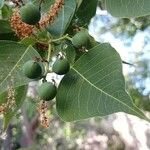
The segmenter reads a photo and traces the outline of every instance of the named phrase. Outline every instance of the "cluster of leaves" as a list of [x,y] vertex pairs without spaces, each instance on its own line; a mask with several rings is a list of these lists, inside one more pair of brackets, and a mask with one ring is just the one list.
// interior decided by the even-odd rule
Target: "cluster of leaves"
[[[18,104],[11,114],[15,114],[24,99],[24,95],[20,90],[20,86],[25,88],[31,80],[25,77],[22,72],[22,67],[25,62],[38,58],[40,60],[44,60],[48,58],[47,62],[51,63],[51,58],[61,52],[69,61],[71,65],[70,71],[64,76],[58,87],[56,98],[56,108],[59,116],[66,121],[72,121],[84,119],[91,117],[99,116],[102,117],[114,113],[122,111],[131,114],[135,115],[141,118],[147,119],[141,110],[138,109],[133,103],[125,88],[125,83],[122,71],[122,62],[120,57],[114,48],[113,49],[109,43],[97,43],[91,36],[89,42],[86,46],[80,47],[75,47],[72,43],[72,37],[80,30],[86,30],[91,18],[95,15],[97,6],[98,0],[64,0],[64,4],[58,13],[53,22],[43,29],[36,28],[37,32],[33,35],[21,39],[17,37],[10,25],[10,19],[15,7],[10,5],[7,1],[0,0],[0,5],[0,56],[0,104],[7,102],[7,96],[2,96],[7,94],[8,86],[13,79],[13,87],[16,93],[20,93],[23,97],[15,98],[16,104]],[[150,0],[142,0],[142,2],[135,0],[128,0],[124,1],[118,0],[104,0],[106,8],[113,16],[120,17],[137,17],[150,14]],[[54,0],[45,0],[41,5],[41,15],[48,11],[55,2]],[[6,121],[5,126],[6,127],[12,116],[8,116],[8,112],[4,117]],[[39,1],[33,0],[33,4],[39,4]],[[50,45],[51,49],[49,52],[48,45]]]

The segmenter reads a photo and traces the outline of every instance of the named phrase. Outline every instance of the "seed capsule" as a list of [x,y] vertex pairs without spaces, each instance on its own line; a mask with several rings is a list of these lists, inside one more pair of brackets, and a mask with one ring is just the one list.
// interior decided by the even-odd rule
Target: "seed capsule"
[[54,63],[52,69],[52,71],[59,75],[61,75],[65,74],[69,71],[70,67],[70,65],[67,59],[57,59]]
[[38,89],[38,94],[41,99],[47,101],[51,100],[55,97],[57,93],[57,89],[55,85],[53,83],[49,82],[46,82],[42,84]]
[[38,62],[31,60],[29,61],[28,61],[24,64],[23,68],[23,72],[25,75],[27,77],[31,79],[36,79],[42,76],[42,67]]
[[26,4],[25,6],[21,7],[20,12],[22,21],[30,25],[34,25],[38,23],[40,21],[41,15],[41,14],[38,7],[37,7],[31,3]]
[[88,45],[89,40],[89,36],[88,32],[84,31],[81,31],[79,32],[72,37],[72,43],[75,47],[80,48],[78,47],[85,46],[87,43]]

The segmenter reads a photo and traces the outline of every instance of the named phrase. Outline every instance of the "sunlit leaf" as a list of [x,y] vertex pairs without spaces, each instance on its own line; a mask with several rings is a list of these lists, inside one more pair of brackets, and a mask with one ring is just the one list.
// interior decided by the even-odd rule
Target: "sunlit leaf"
[[84,119],[92,117],[98,116],[102,117],[113,113],[120,112],[124,112],[135,115],[142,118],[146,119],[142,111],[139,110],[133,103],[125,88],[125,81],[122,72],[122,64],[121,59],[118,53],[108,44],[101,44],[93,48],[87,53],[82,56],[78,60],[71,69],[69,73],[65,75],[61,82],[59,86],[57,95],[56,100],[56,104],[58,113],[61,118],[66,121],[72,121]]

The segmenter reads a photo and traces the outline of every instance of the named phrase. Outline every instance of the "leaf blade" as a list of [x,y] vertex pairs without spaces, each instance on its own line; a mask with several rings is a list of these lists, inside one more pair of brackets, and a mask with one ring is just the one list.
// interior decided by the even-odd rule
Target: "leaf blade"
[[53,24],[49,25],[50,26],[46,29],[54,36],[60,36],[64,34],[68,27],[75,12],[76,8],[76,0],[71,1],[69,0],[65,0],[65,4],[62,8],[58,15],[58,16]]
[[123,18],[122,17],[130,18],[128,17],[136,17],[145,16],[150,14],[150,1],[148,0],[140,0],[142,1],[132,0],[133,1],[129,0],[105,0],[106,4],[106,7],[108,11],[109,12],[114,16]]
[[36,57],[40,57],[38,53],[30,46],[28,47],[24,45],[15,42],[9,41],[0,41],[0,93],[2,93],[7,90],[7,87],[12,79],[13,79],[14,85],[14,87],[21,86],[21,85],[25,85],[29,82],[31,81],[24,76],[22,72],[22,67],[25,62],[29,60],[34,58],[36,55]]
[[92,0],[94,1],[88,0],[83,0],[77,12],[77,16],[80,20],[82,22],[88,25],[91,19],[96,13],[96,11],[98,0]]
[[[98,116],[102,117],[114,113],[122,111],[131,114],[138,116],[142,118],[146,118],[143,113],[137,108],[133,104],[130,97],[127,93],[125,89],[125,83],[124,78],[122,74],[122,66],[120,57],[114,49],[108,44],[102,44],[95,47],[86,54],[81,57],[75,64],[67,75],[63,79],[60,84],[58,89],[58,93],[56,97],[56,105],[58,113],[63,120],[68,121],[72,121],[84,119],[92,117]],[[108,62],[113,61],[112,64]]]

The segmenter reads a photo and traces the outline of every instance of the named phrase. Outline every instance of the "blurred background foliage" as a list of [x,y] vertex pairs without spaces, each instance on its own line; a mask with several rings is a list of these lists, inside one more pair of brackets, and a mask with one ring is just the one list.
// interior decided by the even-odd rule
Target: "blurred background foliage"
[[[101,150],[99,149],[121,150],[125,149],[125,142],[121,139],[119,134],[111,127],[107,124],[103,122],[100,118],[91,119],[79,122],[71,123],[65,123],[57,116],[56,111],[54,107],[49,106],[50,124],[50,128],[44,128],[39,125],[37,112],[36,107],[34,102],[31,98],[27,98],[22,107],[18,112],[17,116],[12,120],[5,134],[2,134],[0,138],[0,150],[14,150],[18,149],[23,150],[40,150],[38,149],[47,150],[74,150],[78,149],[89,150]],[[129,71],[126,75],[127,89],[133,99],[135,104],[139,107],[148,112],[150,112],[150,60],[149,62],[150,55],[150,16],[143,17],[137,18],[125,19],[127,18],[120,19],[116,19],[109,15],[97,14],[92,20],[89,28],[92,33],[99,37],[97,41],[102,41],[104,40],[102,35],[110,33],[117,39],[125,40],[125,46],[130,46],[133,41],[134,37],[140,32],[144,33],[149,36],[145,36],[145,38],[142,51],[135,51],[130,55],[134,55],[134,59],[127,60],[134,65],[132,66],[128,66]],[[104,7],[103,1],[100,1],[98,7],[98,11],[105,12]],[[3,15],[7,18],[11,13],[6,6],[4,6],[5,12]],[[105,117],[109,120],[108,123],[113,121],[114,117],[111,116],[111,118]],[[93,31],[92,25],[96,29]],[[8,33],[2,33],[6,35]]]

